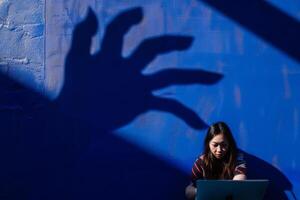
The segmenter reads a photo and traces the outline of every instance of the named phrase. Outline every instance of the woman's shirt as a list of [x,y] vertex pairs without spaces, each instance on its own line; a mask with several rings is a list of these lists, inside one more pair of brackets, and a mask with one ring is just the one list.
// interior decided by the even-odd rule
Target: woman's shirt
[[[199,156],[194,163],[193,167],[192,168],[192,182],[194,182],[199,179],[206,179],[207,177],[207,173],[205,169],[205,165],[203,159],[203,155],[201,156]],[[246,176],[246,163],[244,159],[244,157],[242,153],[238,153],[236,161],[235,169],[234,170],[233,175],[245,174]]]

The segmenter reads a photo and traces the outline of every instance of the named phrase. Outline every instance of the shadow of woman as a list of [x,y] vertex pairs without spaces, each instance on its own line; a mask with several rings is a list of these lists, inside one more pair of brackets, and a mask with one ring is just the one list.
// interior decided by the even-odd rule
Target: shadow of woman
[[278,169],[265,161],[255,156],[245,152],[243,152],[245,159],[247,163],[247,178],[250,179],[268,179],[270,182],[266,191],[264,200],[275,200],[273,199],[287,200],[289,199],[286,193],[286,192],[290,192],[291,196],[296,200],[296,196],[294,194],[292,185],[288,178]]

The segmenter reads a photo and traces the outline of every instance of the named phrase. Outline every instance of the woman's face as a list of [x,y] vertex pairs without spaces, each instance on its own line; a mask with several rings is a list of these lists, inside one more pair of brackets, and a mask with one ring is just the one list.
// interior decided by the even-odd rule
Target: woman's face
[[209,145],[210,150],[214,156],[218,159],[222,159],[226,154],[228,150],[228,142],[223,133],[217,135],[210,140]]

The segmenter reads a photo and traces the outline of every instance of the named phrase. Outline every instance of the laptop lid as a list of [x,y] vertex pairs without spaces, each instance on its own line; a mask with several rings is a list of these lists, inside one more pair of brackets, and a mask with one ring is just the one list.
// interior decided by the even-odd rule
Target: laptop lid
[[262,200],[269,181],[267,180],[246,180],[242,181],[230,180],[197,180],[196,184],[197,188],[196,200]]

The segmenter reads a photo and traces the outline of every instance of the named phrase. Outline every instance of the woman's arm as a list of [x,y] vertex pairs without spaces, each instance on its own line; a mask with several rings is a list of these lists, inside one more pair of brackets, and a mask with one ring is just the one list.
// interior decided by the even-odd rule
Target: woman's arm
[[247,171],[246,162],[242,153],[239,153],[237,157],[237,161],[236,166],[234,171],[234,175],[233,180],[245,180],[247,179],[246,174]]
[[196,189],[195,184],[196,180],[205,178],[204,177],[204,173],[203,162],[201,157],[198,157],[194,163],[193,167],[192,168],[192,173],[191,175],[192,183],[191,183],[186,187],[185,192],[186,198],[189,200],[194,200],[196,196],[197,191],[197,187]]

